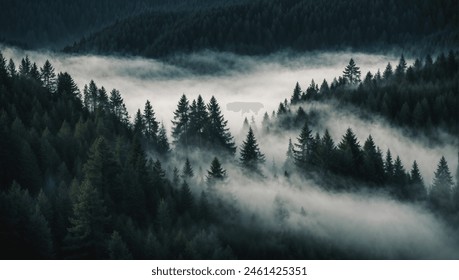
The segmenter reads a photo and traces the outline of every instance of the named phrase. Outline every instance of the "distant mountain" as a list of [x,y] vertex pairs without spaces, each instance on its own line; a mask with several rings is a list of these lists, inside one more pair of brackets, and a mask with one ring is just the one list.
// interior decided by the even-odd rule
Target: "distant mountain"
[[29,47],[62,47],[82,37],[125,18],[149,11],[179,11],[208,8],[237,1],[206,0],[81,0],[0,0],[0,42],[4,42]]
[[160,11],[149,12],[123,20],[66,48],[70,52],[86,52],[131,54],[152,57],[159,57],[178,52],[189,52],[206,49],[247,54],[263,54],[285,49],[298,50],[309,50],[343,48],[365,49],[413,46],[420,42],[425,47],[447,47],[456,45],[459,41],[458,5],[456,0],[414,0],[398,1],[376,0],[369,2],[365,0],[325,0],[321,1],[307,0],[259,0],[257,1],[244,1],[236,5],[214,7],[210,9],[189,11]]

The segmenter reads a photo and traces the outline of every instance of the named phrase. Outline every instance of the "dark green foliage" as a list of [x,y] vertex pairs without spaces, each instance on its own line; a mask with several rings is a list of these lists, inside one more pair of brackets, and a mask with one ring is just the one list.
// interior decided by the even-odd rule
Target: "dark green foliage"
[[290,104],[297,104],[300,100],[302,92],[301,88],[298,82],[297,82],[294,89],[290,102],[292,103]]
[[194,172],[192,167],[188,158],[186,158],[186,160],[182,170],[182,177],[185,179],[192,178],[194,176]]
[[227,122],[224,118],[219,105],[215,97],[212,96],[208,105],[207,104],[208,116],[208,120],[207,135],[206,136],[210,143],[219,148],[224,148],[233,155],[236,150],[235,144],[227,126]]
[[363,155],[361,150],[360,145],[354,133],[351,128],[348,128],[340,143],[338,145],[338,153],[337,153],[340,166],[341,166],[340,171],[343,174],[356,176],[360,171],[362,166],[363,160]]
[[174,119],[172,122],[173,126],[172,131],[172,135],[174,139],[174,144],[181,144],[187,146],[188,144],[187,133],[189,122],[189,102],[186,96],[183,94],[180,100],[174,113]]
[[169,142],[167,136],[167,132],[165,127],[163,123],[162,123],[158,133],[157,140],[157,144],[156,148],[159,154],[164,155],[166,154],[170,151],[170,147]]
[[112,234],[108,244],[109,256],[110,259],[115,260],[127,260],[132,259],[132,256],[126,244],[122,239],[120,235],[116,230]]
[[365,142],[363,148],[363,163],[362,174],[367,180],[371,182],[375,182],[378,184],[382,184],[384,181],[384,165],[381,152],[376,146],[373,139],[370,135]]
[[353,85],[360,83],[360,74],[361,76],[360,68],[356,66],[356,65],[353,59],[351,58],[348,64],[343,72],[343,76],[346,81],[350,84]]
[[314,140],[312,136],[312,133],[306,121],[303,127],[297,140],[299,142],[295,144],[294,153],[295,164],[301,169],[307,169],[308,165],[312,162],[312,157],[313,151],[312,149]]
[[23,190],[15,182],[8,191],[0,193],[0,225],[1,223],[0,245],[2,249],[0,252],[0,259],[47,259],[53,257],[52,252],[53,252],[51,234],[46,218],[37,203],[29,194],[27,190]]
[[143,134],[147,140],[150,145],[151,146],[155,146],[157,147],[158,142],[158,138],[159,124],[156,120],[154,111],[152,106],[149,100],[147,100],[145,104],[144,110],[143,113],[143,123],[144,129]]
[[420,5],[417,0],[393,1],[388,2],[382,0],[372,1],[370,6],[365,0],[340,1],[335,0],[311,1],[307,0],[261,0],[257,1],[240,1],[240,5],[233,5],[210,9],[198,10],[194,12],[151,12],[119,22],[82,40],[66,50],[73,51],[89,51],[125,53],[153,57],[159,57],[175,53],[192,52],[206,49],[247,54],[265,54],[287,49],[299,51],[342,48],[363,49],[371,47],[379,48],[383,46],[405,46],[409,48],[421,43],[427,46],[455,47],[457,43],[457,24],[455,20],[456,3],[451,0],[444,1],[426,0]]
[[[56,76],[54,70],[54,68],[49,61],[47,59],[42,68],[40,68],[40,77],[44,87],[45,87],[52,92],[56,91]],[[71,92],[68,93],[71,94]]]
[[254,172],[259,173],[261,172],[260,168],[260,164],[264,163],[266,157],[261,152],[258,146],[257,140],[255,138],[253,131],[250,126],[247,134],[246,139],[241,146],[240,159],[241,164],[244,169],[249,172]]
[[452,177],[450,173],[449,168],[446,161],[444,157],[442,157],[439,162],[436,170],[435,175],[434,181],[431,187],[430,196],[430,201],[433,207],[440,210],[445,211],[450,210],[451,206],[451,197],[453,184]]
[[207,172],[206,178],[209,185],[213,185],[219,181],[223,181],[226,177],[226,172],[222,167],[217,157],[215,157],[212,161],[210,167],[210,168]]
[[66,240],[67,251],[70,258],[75,259],[99,259],[108,257],[105,248],[105,241],[107,240],[109,223],[109,218],[103,201],[100,197],[99,191],[92,185],[90,181],[84,181],[78,190],[73,207],[73,214],[70,220],[71,223]]
[[409,190],[408,194],[410,199],[415,200],[423,200],[427,198],[427,192],[425,187],[424,182],[419,170],[418,165],[416,161],[414,161],[410,172],[409,183]]

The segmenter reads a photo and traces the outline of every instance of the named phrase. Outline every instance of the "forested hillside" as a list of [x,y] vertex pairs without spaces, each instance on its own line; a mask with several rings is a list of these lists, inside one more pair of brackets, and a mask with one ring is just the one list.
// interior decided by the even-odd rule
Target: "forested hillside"
[[[235,143],[215,97],[207,103],[199,96],[191,102],[184,94],[179,101],[174,116],[171,142],[163,125],[157,121],[152,103],[148,102],[130,119],[121,95],[116,89],[109,91],[92,80],[80,91],[68,73],[56,73],[49,61],[40,67],[25,57],[21,62],[7,61],[0,53],[0,225],[1,259],[44,259],[48,258],[95,259],[165,259],[215,259],[238,258],[246,259],[331,258],[380,258],[386,255],[343,247],[339,243],[324,247],[321,239],[312,233],[278,228],[268,229],[253,213],[249,220],[235,201],[229,202],[218,195],[218,189],[239,178],[230,176],[227,170],[254,182],[268,182],[280,176],[288,182],[292,178],[309,180],[319,175],[323,187],[339,192],[350,191],[350,186],[386,193],[399,200],[416,204],[437,214],[453,228],[459,227],[459,189],[445,159],[439,155],[434,182],[424,182],[416,162],[406,169],[398,156],[379,150],[370,134],[362,146],[350,127],[337,145],[327,132],[313,134],[314,116],[301,108],[302,102],[327,96],[352,100],[346,96],[357,96],[356,102],[372,92],[364,92],[366,87],[392,88],[392,79],[403,79],[405,86],[411,89],[428,101],[433,92],[422,89],[425,83],[434,85],[447,106],[457,106],[457,88],[451,90],[436,87],[432,79],[439,79],[446,85],[457,76],[458,55],[450,52],[447,59],[440,55],[433,63],[428,59],[417,69],[409,68],[398,76],[369,77],[359,84],[358,66],[351,62],[340,80],[329,87],[324,83],[320,89],[314,85],[304,92],[297,86],[290,102],[282,103],[271,118],[265,116],[263,130],[256,132],[247,126],[245,142]],[[290,141],[283,166],[279,169],[266,167],[264,155],[257,142],[257,137],[268,137],[290,129],[298,130],[298,138]],[[291,214],[277,198],[272,219],[282,226]],[[449,115],[430,120],[444,124],[443,128],[450,128],[457,112],[447,108]],[[429,122],[419,122],[408,110],[406,117],[416,127],[429,129]],[[198,166],[204,162],[209,167],[203,172]],[[392,95],[386,94],[384,104],[390,102]],[[409,97],[399,96],[411,105]],[[307,215],[302,207],[299,215]],[[435,76],[445,70],[449,73]]]
[[310,0],[257,0],[243,3],[239,5],[187,12],[173,11],[147,13],[118,22],[112,26],[83,39],[65,50],[72,52],[88,52],[130,54],[152,57],[159,57],[177,52],[190,52],[206,49],[247,54],[264,54],[287,49],[296,51],[353,48],[359,50],[377,50],[387,48],[406,48],[419,51],[421,44],[423,50],[436,50],[457,45],[459,41],[459,26],[457,14],[458,2],[453,0],[442,0],[372,1],[370,6],[366,0],[341,1],[337,0],[314,1]]
[[61,47],[89,34],[123,19],[153,10],[158,11],[186,11],[196,9],[201,9],[239,1],[203,0],[132,0],[128,1],[114,0],[13,0],[1,0],[0,5],[0,42],[30,47]]

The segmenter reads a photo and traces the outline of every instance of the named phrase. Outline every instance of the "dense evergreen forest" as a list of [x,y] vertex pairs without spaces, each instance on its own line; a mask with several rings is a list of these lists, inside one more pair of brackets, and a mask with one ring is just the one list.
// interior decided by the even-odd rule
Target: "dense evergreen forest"
[[[350,127],[337,144],[327,131],[313,133],[311,128],[320,116],[302,109],[305,103],[332,100],[365,108],[401,125],[429,132],[434,126],[457,136],[458,53],[452,52],[433,59],[429,56],[408,67],[403,58],[392,72],[389,65],[383,73],[367,74],[363,81],[357,63],[351,59],[342,76],[329,84],[324,81],[321,87],[313,83],[304,91],[297,85],[290,100],[281,103],[277,112],[265,116],[261,131],[244,122],[245,141],[237,144],[228,128],[217,99],[213,96],[207,103],[200,95],[192,101],[184,94],[178,102],[174,115],[171,134],[157,119],[152,102],[146,100],[145,105],[130,118],[120,92],[115,89],[110,91],[91,80],[80,90],[68,72],[56,73],[49,60],[40,67],[26,56],[20,61],[9,60],[0,54],[0,195],[0,242],[2,259],[246,259],[353,259],[382,258],[377,252],[368,252],[335,244],[327,244],[311,233],[285,229],[282,225],[289,215],[280,201],[273,216],[279,229],[274,229],[260,223],[255,214],[249,217],[233,203],[220,197],[217,191],[235,179],[236,170],[247,180],[266,182],[280,176],[284,180],[313,180],[318,177],[323,188],[335,192],[347,192],[357,188],[365,188],[429,210],[456,231],[459,226],[459,170],[450,170],[444,157],[439,155],[433,182],[424,182],[416,162],[405,168],[399,157],[377,147],[370,134],[362,146]],[[286,130],[295,130],[299,136],[286,144],[286,158],[282,168],[270,169],[256,137],[269,137]],[[205,171],[199,167],[204,161]]]
[[0,42],[35,48],[36,47],[62,47],[89,34],[123,19],[134,16],[147,11],[186,11],[199,8],[200,9],[229,4],[240,0],[227,1],[217,0],[132,0],[128,1],[116,0],[30,0],[1,0],[0,5]]
[[314,1],[310,0],[260,0],[245,2],[227,7],[220,7],[192,12],[168,11],[147,13],[121,21],[74,44],[65,49],[70,52],[88,52],[130,54],[152,57],[161,57],[178,52],[192,52],[206,49],[244,54],[263,54],[286,50],[302,51],[309,50],[324,50],[350,48],[361,50],[377,50],[395,47],[418,51],[421,46],[424,51],[436,51],[443,48],[455,47],[459,41],[458,2],[453,0],[439,0],[372,1],[370,6],[366,0],[341,1],[337,0]]

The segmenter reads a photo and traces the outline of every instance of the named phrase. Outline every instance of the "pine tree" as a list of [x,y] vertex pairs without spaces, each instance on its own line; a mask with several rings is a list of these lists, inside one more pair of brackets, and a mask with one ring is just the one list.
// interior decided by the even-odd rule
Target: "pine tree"
[[215,157],[211,163],[210,169],[207,171],[207,175],[206,177],[208,185],[212,185],[219,181],[225,180],[226,176],[226,172],[222,167],[217,157]]
[[386,153],[386,157],[385,159],[384,166],[385,176],[387,181],[390,182],[393,180],[394,170],[393,162],[390,150],[388,149]]
[[353,59],[351,58],[348,65],[343,72],[343,76],[349,84],[358,84],[360,81],[360,74],[361,76],[360,68],[356,66],[356,65]]
[[173,123],[172,134],[175,144],[183,144],[188,145],[187,141],[186,136],[188,130],[189,120],[189,103],[187,97],[183,94],[180,100],[174,113],[174,120],[171,122]]
[[133,258],[126,244],[122,239],[120,235],[116,230],[112,234],[108,243],[109,258],[112,260],[129,260]]
[[427,196],[426,190],[418,165],[416,161],[414,161],[410,172],[409,183],[410,188],[409,189],[409,198],[413,200],[422,200],[426,198]]
[[446,161],[444,157],[442,157],[437,167],[433,184],[431,188],[430,195],[430,201],[433,207],[440,210],[449,210],[451,205],[451,195],[453,184],[453,180]]
[[35,62],[34,62],[30,68],[29,75],[30,78],[40,83],[41,83],[40,75],[38,67]]
[[152,106],[149,100],[147,100],[145,104],[144,110],[143,112],[144,130],[144,134],[147,140],[150,144],[155,145],[158,143],[157,135],[159,128],[159,122],[156,121],[155,114]]
[[194,206],[194,198],[187,182],[185,181],[184,181],[181,186],[179,195],[178,212],[181,213],[192,211]]
[[79,96],[80,93],[78,88],[76,84],[72,78],[67,72],[64,73],[60,72],[57,77],[56,90],[57,94],[62,95],[64,95],[75,98]]
[[407,68],[407,64],[405,60],[403,55],[402,55],[399,61],[399,63],[396,68],[395,73],[398,78],[400,78],[404,75]]
[[234,154],[236,150],[235,144],[227,126],[227,122],[224,118],[219,105],[215,97],[212,96],[208,105],[207,104],[208,114],[208,129],[207,127],[208,140],[210,143],[214,143],[230,152],[232,154]]
[[46,60],[42,68],[40,68],[40,75],[43,86],[47,88],[53,93],[56,89],[56,76],[54,70],[54,68],[49,61],[50,60]]
[[356,176],[358,175],[361,169],[362,164],[363,156],[359,143],[356,137],[351,128],[348,128],[340,143],[338,145],[338,150],[340,157],[340,163],[343,174],[350,174]]
[[107,230],[109,218],[103,201],[100,197],[99,193],[95,187],[91,185],[89,181],[85,180],[79,189],[73,205],[73,215],[70,221],[71,225],[68,229],[68,234],[66,238],[67,253],[71,259],[101,259],[106,257],[105,252],[105,242],[107,238]]
[[366,181],[374,182],[379,184],[383,183],[384,179],[384,165],[381,153],[380,153],[376,147],[373,139],[370,134],[364,144],[363,151],[363,176],[368,180]]
[[9,76],[11,77],[15,77],[17,75],[16,68],[14,61],[11,58],[8,63],[7,69],[8,71]]
[[297,82],[294,89],[292,96],[290,101],[292,105],[294,105],[300,102],[301,94],[302,93],[301,88],[298,82]]
[[182,170],[182,176],[184,179],[191,178],[194,176],[194,172],[190,163],[190,162],[188,158],[187,157],[184,166]]
[[0,82],[5,82],[8,76],[6,61],[2,53],[0,51]]
[[383,76],[384,80],[387,80],[391,78],[393,74],[393,72],[392,67],[390,63],[388,63],[383,73]]
[[129,120],[129,116],[126,107],[119,91],[115,89],[114,89],[110,92],[109,103],[109,108],[111,113],[115,115],[115,117],[123,123],[128,125]]
[[162,123],[158,133],[157,146],[157,152],[163,155],[167,154],[170,150],[170,146],[168,141],[166,128],[165,127],[163,123]]
[[395,161],[394,162],[394,167],[393,184],[394,182],[396,188],[395,191],[398,196],[404,199],[408,199],[409,197],[409,188],[407,184],[408,183],[408,179],[407,175],[400,158],[397,156]]
[[20,75],[25,77],[29,76],[30,71],[32,66],[28,56],[24,57],[26,58],[22,58],[21,63],[19,67],[19,73]]
[[261,153],[254,135],[253,131],[250,126],[246,139],[243,143],[241,147],[241,153],[240,160],[242,165],[246,171],[260,173],[259,166],[261,164],[265,162],[265,156]]
[[209,124],[209,118],[206,106],[203,99],[200,94],[195,103],[194,100],[190,108],[189,122],[188,135],[189,139],[199,146],[206,144],[205,141],[208,128]]
[[295,144],[294,155],[295,163],[298,167],[303,169],[307,167],[311,160],[312,154],[312,149],[314,138],[313,140],[311,129],[310,131],[309,127],[306,121],[303,127],[297,140],[299,142]]
[[134,123],[134,134],[138,136],[141,136],[145,130],[145,125],[143,117],[141,112],[140,109],[138,109],[135,116]]

